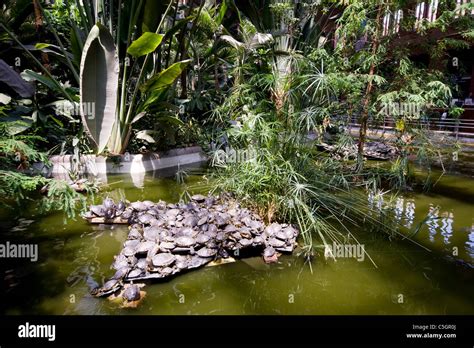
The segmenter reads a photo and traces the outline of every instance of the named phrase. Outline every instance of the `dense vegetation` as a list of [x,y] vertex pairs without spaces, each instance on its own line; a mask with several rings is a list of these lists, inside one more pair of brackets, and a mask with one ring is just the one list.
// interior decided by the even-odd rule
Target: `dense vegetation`
[[[415,60],[410,46],[400,44],[398,30],[385,28],[384,15],[410,9],[406,1],[320,1],[260,0],[256,1],[212,0],[192,1],[116,0],[88,1],[56,0],[53,4],[37,0],[4,1],[0,16],[0,85],[0,170],[2,203],[10,204],[43,187],[51,199],[44,205],[48,208],[63,209],[73,216],[75,203],[85,204],[85,197],[71,189],[66,182],[59,183],[32,171],[31,164],[38,161],[46,162],[49,154],[85,154],[96,153],[119,158],[125,153],[148,152],[199,143],[212,157],[214,189],[231,191],[247,204],[260,211],[269,221],[278,219],[291,221],[300,227],[309,255],[315,235],[323,244],[351,237],[349,225],[370,220],[375,229],[387,231],[384,211],[369,215],[363,188],[379,195],[384,189],[403,190],[413,185],[409,158],[414,156],[427,168],[442,155],[430,138],[430,132],[408,121],[409,116],[389,106],[417,104],[417,117],[428,117],[434,107],[448,108],[453,86],[444,71]],[[472,18],[458,16],[455,8],[446,5],[439,19],[416,24],[408,15],[399,24],[403,30],[411,30],[415,24],[420,37],[454,28],[456,34],[437,40],[424,42],[433,59],[444,62],[450,59],[449,49],[468,47],[474,38]],[[394,144],[398,155],[390,166],[376,167],[365,165],[363,151],[369,123],[384,120],[389,113],[396,125]],[[356,147],[355,153],[343,158],[318,151],[316,145],[325,139],[344,152]],[[247,161],[236,161],[220,156],[225,149],[255,154]],[[352,138],[348,125],[354,116],[360,120],[360,133]],[[454,142],[442,150],[449,153],[458,147]],[[77,180],[77,173],[70,173],[71,181]],[[91,184],[86,191],[90,193],[95,189]]]

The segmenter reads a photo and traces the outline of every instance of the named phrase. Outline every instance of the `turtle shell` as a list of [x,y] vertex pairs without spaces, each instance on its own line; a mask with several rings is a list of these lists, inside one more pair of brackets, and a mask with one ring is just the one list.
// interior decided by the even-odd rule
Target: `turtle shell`
[[112,280],[107,281],[102,288],[105,291],[110,291],[114,289],[114,288],[119,286],[119,280],[115,279],[110,279]]
[[137,201],[138,202],[134,202],[130,205],[134,210],[139,211],[145,211],[147,210],[147,206],[143,202]]
[[132,228],[129,233],[128,235],[128,239],[138,239],[138,240],[142,238],[142,235],[138,229],[134,228]]
[[195,242],[196,242],[194,238],[186,236],[182,236],[177,238],[176,237],[175,244],[181,247],[189,247],[195,244]]
[[203,258],[206,258],[215,256],[217,254],[217,250],[215,249],[208,248],[204,247],[205,248],[202,248],[197,251],[197,255]]
[[174,243],[168,242],[162,242],[159,244],[160,250],[164,250],[166,251],[174,249],[176,245]]
[[152,262],[153,266],[158,267],[165,267],[170,265],[174,263],[176,259],[176,258],[173,254],[169,253],[161,253],[156,255],[152,258]]
[[131,278],[136,278],[140,276],[143,272],[143,270],[139,268],[136,268],[129,272],[129,273],[127,277],[128,279]]
[[146,240],[151,241],[155,241],[159,240],[160,233],[160,229],[156,227],[147,227],[149,228],[145,228],[144,231],[143,235]]
[[267,257],[272,257],[275,253],[276,252],[274,248],[271,246],[269,246],[264,249],[263,256],[269,258]]
[[270,240],[268,242],[269,245],[275,247],[283,247],[285,244],[285,242],[280,240],[276,238],[270,238]]
[[101,205],[91,205],[90,207],[90,211],[95,215],[99,217],[104,217],[105,213],[105,208]]
[[135,248],[130,247],[126,247],[122,250],[122,254],[127,257],[129,256],[133,256],[135,253]]
[[206,199],[206,197],[200,194],[195,194],[197,195],[194,195],[190,198],[194,201],[200,203],[204,202]]
[[149,241],[144,241],[146,242],[141,242],[136,248],[135,254],[141,254],[146,253],[153,248],[156,244],[155,242]]
[[204,244],[208,242],[211,238],[211,237],[205,234],[199,234],[196,238],[196,242],[200,244]]
[[243,237],[240,241],[239,239],[239,244],[243,246],[244,247],[250,246],[252,244],[252,240],[244,238]]
[[127,301],[136,301],[140,299],[140,288],[136,285],[132,285],[134,284],[127,286],[122,295],[122,297]]

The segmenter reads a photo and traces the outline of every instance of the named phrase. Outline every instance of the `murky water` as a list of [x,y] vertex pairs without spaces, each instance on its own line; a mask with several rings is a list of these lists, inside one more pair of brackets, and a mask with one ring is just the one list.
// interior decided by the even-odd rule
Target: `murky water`
[[[412,229],[430,213],[431,218],[415,237],[417,241],[431,250],[426,250],[407,241],[390,241],[384,236],[358,231],[356,235],[376,264],[377,268],[366,258],[362,262],[349,258],[326,262],[323,257],[315,257],[310,268],[300,257],[284,255],[277,264],[267,265],[258,257],[238,261],[234,263],[213,267],[207,267],[180,275],[172,279],[146,286],[146,297],[138,309],[124,309],[106,299],[97,299],[89,296],[89,288],[111,276],[114,272],[109,267],[127,235],[127,226],[100,227],[88,225],[79,218],[64,225],[62,213],[33,217],[25,206],[14,214],[3,212],[1,218],[3,227],[2,242],[39,243],[39,261],[3,259],[1,265],[3,294],[0,301],[3,311],[8,314],[461,314],[474,313],[473,293],[474,237],[474,179],[458,176],[444,176],[431,194],[414,193],[397,198],[395,217],[408,229]],[[109,194],[116,198],[123,196],[130,200],[177,201],[184,189],[173,176],[166,178],[158,172],[135,180],[122,176],[109,177]],[[186,179],[191,182],[198,180],[197,176],[190,175]]]

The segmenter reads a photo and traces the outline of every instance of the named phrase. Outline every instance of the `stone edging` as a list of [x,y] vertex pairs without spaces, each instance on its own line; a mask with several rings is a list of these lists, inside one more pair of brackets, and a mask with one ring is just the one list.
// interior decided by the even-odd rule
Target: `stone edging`
[[[96,176],[106,174],[129,174],[149,172],[161,169],[203,162],[209,160],[200,146],[191,146],[193,147],[179,148],[162,152],[146,154],[130,154],[122,155],[120,160],[118,161],[103,156],[89,155],[84,155],[80,157],[80,162],[78,165],[78,171],[82,174]],[[56,155],[50,157],[51,167],[46,168],[43,163],[36,163],[34,167],[53,177],[62,176],[72,170],[75,165],[73,155]]]

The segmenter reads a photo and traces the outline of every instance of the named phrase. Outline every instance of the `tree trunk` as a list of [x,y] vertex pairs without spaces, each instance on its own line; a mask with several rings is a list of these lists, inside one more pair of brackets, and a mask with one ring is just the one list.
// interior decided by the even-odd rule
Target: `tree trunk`
[[[359,173],[363,170],[364,162],[363,151],[366,138],[367,130],[368,118],[370,101],[372,96],[373,86],[373,77],[375,73],[376,63],[373,58],[369,71],[368,78],[368,83],[362,105],[362,113],[360,121],[360,128],[358,144],[357,164],[356,168],[356,172]],[[383,10],[383,6],[379,4],[376,20],[376,28],[372,45],[372,56],[376,55],[379,47],[380,41],[379,35],[380,33],[380,22]]]
[[[35,22],[36,34],[38,42],[42,42],[42,37],[43,19],[40,7],[39,8],[38,0],[33,0],[34,12],[35,18]],[[41,52],[41,56],[44,68],[45,67],[49,72],[50,70],[50,64],[48,54],[45,52]]]

